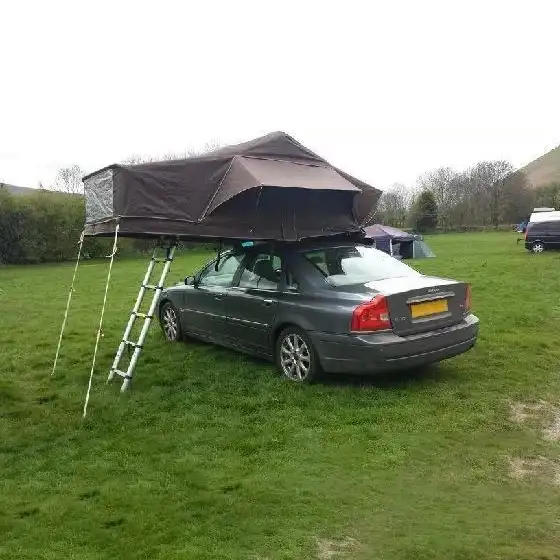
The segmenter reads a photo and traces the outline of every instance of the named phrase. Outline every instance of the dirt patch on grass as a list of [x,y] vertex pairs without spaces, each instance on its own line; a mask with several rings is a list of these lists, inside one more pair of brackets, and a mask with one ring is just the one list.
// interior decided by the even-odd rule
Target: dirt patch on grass
[[345,537],[344,539],[340,540],[317,539],[317,560],[335,560],[341,558],[348,557],[359,543],[356,540],[350,537]]
[[550,404],[544,401],[540,401],[537,403],[532,403],[514,402],[510,403],[510,420],[518,424],[522,424],[529,420],[536,420],[540,418],[543,412]]
[[547,441],[560,441],[560,407],[549,402],[542,400],[536,403],[530,403],[514,402],[510,403],[510,420],[520,425],[525,424],[532,424],[541,425],[546,424],[546,427],[542,428],[542,438]]
[[560,411],[557,407],[555,410],[555,416],[552,423],[549,427],[545,428],[543,432],[543,438],[548,441],[560,441]]
[[510,465],[510,476],[515,479],[520,480],[525,480],[529,479],[538,480],[545,480],[554,485],[560,485],[560,463],[542,456],[534,458],[520,458],[518,457],[509,459]]

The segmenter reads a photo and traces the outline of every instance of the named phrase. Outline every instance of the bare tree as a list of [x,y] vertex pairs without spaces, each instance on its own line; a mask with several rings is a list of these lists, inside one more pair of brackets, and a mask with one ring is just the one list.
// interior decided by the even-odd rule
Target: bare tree
[[418,180],[419,187],[432,191],[437,202],[439,215],[439,225],[444,228],[451,228],[461,226],[497,226],[503,223],[512,223],[524,217],[530,209],[534,195],[528,187],[524,174],[516,171],[509,162],[502,160],[480,161],[463,172],[457,172],[447,167],[436,169],[421,176]]
[[413,201],[413,191],[402,184],[395,183],[386,191],[384,191],[380,198],[376,212],[377,221],[396,227],[404,227]]
[[149,162],[166,161],[180,159],[185,159],[189,157],[193,157],[205,154],[218,149],[222,145],[216,140],[207,141],[201,148],[191,148],[187,149],[182,152],[168,152],[162,155],[145,155],[133,154],[122,161],[123,165],[132,165]]
[[419,177],[417,183],[420,191],[427,190],[433,193],[438,209],[438,217],[439,225],[444,229],[451,227],[451,215],[454,208],[461,198],[461,175],[449,167],[441,167],[426,173]]
[[83,189],[82,178],[84,173],[78,164],[74,164],[69,167],[59,169],[51,189],[73,194],[79,194],[83,193]]

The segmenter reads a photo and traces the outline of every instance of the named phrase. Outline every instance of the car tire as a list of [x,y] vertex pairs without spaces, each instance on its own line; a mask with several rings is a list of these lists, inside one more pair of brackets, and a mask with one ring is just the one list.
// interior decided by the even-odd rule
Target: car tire
[[172,342],[177,342],[181,340],[183,335],[181,326],[179,313],[175,306],[171,302],[167,301],[163,305],[160,312],[160,324],[164,335],[167,341]]
[[283,330],[277,338],[275,350],[276,363],[277,367],[281,374],[291,381],[298,383],[308,384],[317,381],[322,375],[322,371],[317,353],[309,336],[305,331],[294,326],[290,326]]
[[533,243],[531,247],[531,251],[536,254],[542,253],[545,249],[545,246],[543,242],[537,241]]

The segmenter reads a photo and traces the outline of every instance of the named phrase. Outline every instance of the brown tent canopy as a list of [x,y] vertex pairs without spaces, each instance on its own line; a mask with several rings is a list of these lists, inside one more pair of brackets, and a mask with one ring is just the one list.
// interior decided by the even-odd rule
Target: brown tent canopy
[[225,147],[203,155],[185,159],[133,165],[111,165],[83,178],[86,202],[86,235],[112,235],[119,222],[119,235],[138,238],[169,236],[185,239],[213,238],[255,240],[261,239],[290,240],[358,231],[366,225],[377,204],[381,191],[364,183],[336,168],[285,133],[276,132],[242,144]]

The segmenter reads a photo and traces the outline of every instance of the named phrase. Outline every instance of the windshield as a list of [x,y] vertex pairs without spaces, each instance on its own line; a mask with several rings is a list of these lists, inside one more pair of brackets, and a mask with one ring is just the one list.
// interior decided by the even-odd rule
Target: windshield
[[419,276],[420,274],[412,268],[389,255],[372,247],[356,245],[357,246],[348,246],[324,248],[305,252],[304,256],[323,274],[329,283],[338,286],[356,284],[379,280],[409,276]]

